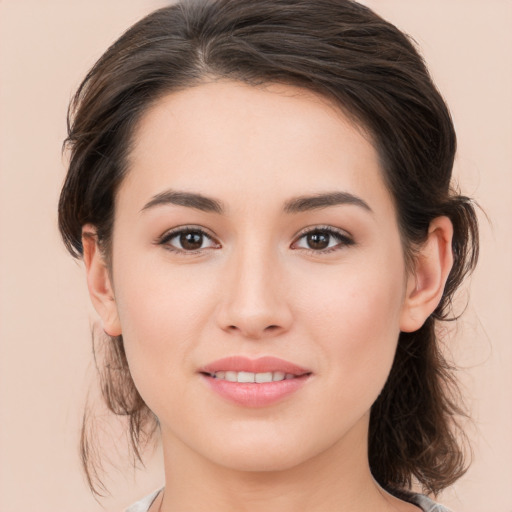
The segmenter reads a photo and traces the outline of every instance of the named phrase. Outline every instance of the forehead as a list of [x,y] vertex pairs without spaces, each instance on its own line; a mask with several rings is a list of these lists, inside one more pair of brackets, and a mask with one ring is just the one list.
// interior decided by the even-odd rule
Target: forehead
[[157,194],[167,187],[200,192],[235,199],[250,192],[254,195],[282,200],[285,195],[291,196],[333,189],[364,193],[370,202],[380,195],[390,199],[382,178],[378,155],[368,135],[325,98],[297,87],[274,84],[258,87],[230,81],[218,81],[206,83],[164,96],[143,115],[134,133],[132,149],[129,159],[129,172],[120,189],[120,195],[135,192],[140,200]]

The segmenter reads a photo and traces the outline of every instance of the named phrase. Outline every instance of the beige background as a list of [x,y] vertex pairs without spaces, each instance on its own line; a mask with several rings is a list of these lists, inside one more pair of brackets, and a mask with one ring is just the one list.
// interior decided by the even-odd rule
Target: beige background
[[[103,502],[104,510],[90,495],[80,472],[77,447],[81,414],[89,381],[95,377],[91,361],[89,322],[92,317],[81,267],[66,254],[56,230],[56,203],[66,167],[59,152],[65,133],[65,116],[68,100],[86,71],[115,38],[142,15],[167,2],[160,0],[61,0],[0,0],[0,359],[0,512],[116,511],[161,484],[159,456],[154,457],[147,472],[125,474],[110,469],[113,496]],[[476,424],[468,431],[473,440],[474,464],[466,476],[442,497],[444,502],[459,512],[512,512],[512,172],[512,2],[505,0],[366,0],[368,4],[416,38],[453,113],[460,141],[456,170],[464,192],[477,198],[493,224],[482,219],[482,252],[480,266],[471,283],[471,300],[449,348],[464,370],[461,375]]]

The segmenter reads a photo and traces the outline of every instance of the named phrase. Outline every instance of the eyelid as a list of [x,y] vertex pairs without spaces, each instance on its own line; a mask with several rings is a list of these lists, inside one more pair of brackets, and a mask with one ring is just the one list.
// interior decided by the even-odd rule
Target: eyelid
[[[209,231],[202,227],[197,225],[183,225],[170,229],[165,232],[155,240],[154,244],[165,246],[165,248],[173,252],[186,255],[194,255],[208,250],[221,248],[222,246],[215,237]],[[345,230],[328,225],[315,225],[304,228],[296,234],[290,248],[294,250],[306,251],[317,255],[332,252],[355,244],[353,237]],[[197,232],[211,241],[215,246],[192,250],[180,249],[169,244],[169,241],[184,232]],[[315,249],[300,247],[294,247],[303,237],[316,232],[322,232],[327,233],[337,239],[338,243],[334,246],[323,249]]]
[[[155,244],[165,246],[166,249],[180,254],[191,255],[201,253],[201,252],[215,248],[219,248],[222,246],[215,237],[203,227],[196,225],[183,225],[167,230],[155,240]],[[196,232],[209,239],[214,245],[214,247],[208,247],[195,250],[187,250],[169,245],[169,241],[184,232]]]
[[[320,254],[327,253],[342,249],[347,246],[355,245],[355,242],[351,234],[344,230],[330,225],[313,225],[315,226],[310,226],[303,229],[295,236],[291,248],[297,250],[301,250],[316,254]],[[336,238],[339,242],[337,245],[323,249],[294,248],[293,245],[297,244],[302,238],[311,233],[315,233],[316,232],[326,232]]]

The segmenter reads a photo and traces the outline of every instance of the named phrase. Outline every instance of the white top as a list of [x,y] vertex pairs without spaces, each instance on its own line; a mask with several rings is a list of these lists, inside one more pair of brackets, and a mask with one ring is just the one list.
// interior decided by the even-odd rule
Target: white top
[[147,496],[141,500],[130,506],[125,512],[147,512],[154,501],[162,489],[158,489],[151,494]]
[[[422,512],[451,512],[450,510],[443,506],[434,502],[429,498],[423,495],[415,494],[410,501],[414,504],[421,508]],[[147,512],[154,501],[162,489],[159,489],[129,507],[125,512]]]

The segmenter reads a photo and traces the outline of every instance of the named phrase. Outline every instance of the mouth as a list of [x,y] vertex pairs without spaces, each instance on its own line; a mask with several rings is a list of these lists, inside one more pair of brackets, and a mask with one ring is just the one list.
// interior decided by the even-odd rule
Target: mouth
[[312,372],[289,361],[279,358],[271,356],[267,356],[254,359],[243,356],[230,356],[213,362],[200,369],[200,373],[212,378],[230,382],[249,383],[260,383],[277,382],[296,378],[311,374]]
[[205,375],[215,379],[218,379],[229,382],[248,383],[254,383],[259,384],[273,382],[277,382],[285,380],[294,379],[303,375],[295,375],[291,373],[285,373],[281,371],[256,373],[247,371],[218,371],[213,373],[205,373]]
[[250,407],[262,407],[271,405],[298,391],[302,388],[312,374],[311,371],[283,359],[272,357],[264,357],[253,359],[241,356],[234,356],[218,360],[204,367],[199,371],[211,389],[225,399],[239,406]]

